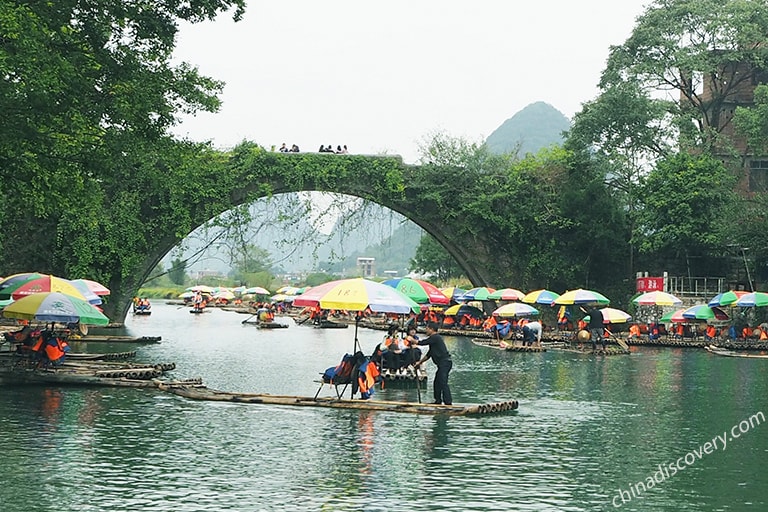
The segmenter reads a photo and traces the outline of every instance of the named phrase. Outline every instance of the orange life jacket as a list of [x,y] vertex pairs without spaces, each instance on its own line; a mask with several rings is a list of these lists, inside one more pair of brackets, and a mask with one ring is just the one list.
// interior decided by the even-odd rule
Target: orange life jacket
[[61,339],[52,337],[45,345],[45,353],[49,361],[53,363],[58,362],[65,354],[64,347]]
[[378,367],[371,362],[367,362],[364,366],[360,368],[358,379],[358,388],[363,399],[368,399],[373,393],[375,384],[380,377],[380,373]]

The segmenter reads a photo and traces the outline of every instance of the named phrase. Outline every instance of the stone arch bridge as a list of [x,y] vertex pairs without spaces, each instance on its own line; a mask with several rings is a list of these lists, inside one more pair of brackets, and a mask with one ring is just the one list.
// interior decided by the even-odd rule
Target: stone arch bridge
[[[452,176],[425,167],[405,165],[398,156],[375,156],[268,152],[259,147],[244,145],[225,155],[224,167],[214,174],[208,169],[201,169],[193,177],[195,190],[216,190],[216,201],[203,201],[190,198],[177,202],[188,206],[188,225],[182,226],[170,222],[155,226],[153,234],[147,237],[145,255],[131,268],[122,268],[123,277],[113,276],[109,281],[112,294],[104,312],[114,321],[124,320],[130,308],[131,299],[156,265],[174,246],[195,229],[216,216],[238,206],[275,194],[306,191],[341,193],[369,200],[401,214],[418,225],[439,242],[455,259],[474,286],[486,286],[501,280],[504,274],[494,262],[493,241],[483,233],[467,231],[456,219],[460,216],[444,193],[435,192],[436,183],[444,185]],[[162,210],[162,205],[147,205],[152,209]]]

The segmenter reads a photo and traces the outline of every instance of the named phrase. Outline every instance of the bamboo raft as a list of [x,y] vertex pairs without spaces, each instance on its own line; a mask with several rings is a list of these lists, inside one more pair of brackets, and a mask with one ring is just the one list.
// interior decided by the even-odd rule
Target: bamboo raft
[[213,401],[254,404],[336,408],[366,410],[384,411],[419,414],[439,414],[455,416],[460,416],[490,414],[516,410],[519,405],[516,400],[482,404],[462,404],[443,405],[409,402],[341,399],[331,397],[325,398],[321,397],[317,398],[285,395],[277,395],[253,393],[238,393],[213,390],[201,385],[193,385],[170,383],[158,383],[158,388],[176,395],[194,400]]
[[542,345],[528,345],[528,346],[516,344],[514,340],[507,341],[505,340],[500,340],[480,338],[472,338],[471,340],[473,344],[484,347],[496,349],[509,352],[538,353],[546,352],[547,348]]
[[[132,385],[142,387],[157,387],[152,381],[162,376],[168,371],[175,369],[175,363],[164,363],[154,364],[118,362],[88,359],[69,359],[60,365],[47,367],[39,365],[38,361],[24,357],[15,356],[0,358],[0,383],[7,384],[65,384],[115,386]],[[137,382],[144,383],[139,386]]]
[[605,351],[600,350],[602,349],[593,350],[590,344],[586,344],[581,347],[571,344],[551,348],[554,350],[581,354],[610,356],[619,355],[627,355],[631,352],[619,346],[608,345]]
[[277,322],[261,322],[257,320],[252,321],[248,320],[240,322],[243,324],[253,325],[254,326],[261,329],[271,329],[288,328],[290,325]]
[[70,335],[67,339],[68,342],[96,342],[119,343],[159,343],[163,337],[160,336],[143,336],[139,337],[123,335],[88,335],[84,336],[76,335]]
[[768,359],[768,354],[751,354],[725,349],[715,345],[707,345],[705,348],[707,351],[715,355],[721,356],[743,358],[764,359]]

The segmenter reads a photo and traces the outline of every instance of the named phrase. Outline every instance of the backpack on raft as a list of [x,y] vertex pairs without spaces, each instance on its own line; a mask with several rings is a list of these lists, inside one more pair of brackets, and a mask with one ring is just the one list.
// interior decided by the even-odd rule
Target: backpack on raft
[[322,375],[323,382],[331,384],[348,384],[353,382],[356,369],[365,358],[361,351],[354,354],[345,354],[342,358],[341,362],[336,366],[327,368]]

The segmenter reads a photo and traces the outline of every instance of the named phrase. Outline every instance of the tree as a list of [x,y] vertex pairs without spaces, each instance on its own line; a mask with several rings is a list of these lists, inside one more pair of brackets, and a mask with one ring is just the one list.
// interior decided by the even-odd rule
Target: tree
[[768,63],[768,48],[765,44],[765,35],[768,31],[768,12],[762,2],[735,0],[657,0],[640,16],[630,37],[621,45],[611,47],[607,64],[600,81],[601,93],[596,103],[602,105],[600,118],[602,126],[591,124],[591,142],[598,146],[603,145],[611,152],[623,151],[622,145],[635,152],[642,151],[648,156],[665,157],[677,147],[708,152],[714,150],[722,154],[732,150],[730,140],[722,134],[729,125],[727,112],[738,92],[757,78]]
[[186,278],[186,261],[178,258],[174,258],[171,263],[171,267],[168,272],[169,277],[172,282],[177,285],[181,285],[185,284]]
[[463,272],[454,259],[446,250],[429,235],[423,235],[417,248],[416,253],[410,264],[412,270],[421,274],[431,274],[437,281],[444,282],[463,276]]
[[[130,279],[155,235],[156,226],[144,222],[143,213],[157,210],[153,204],[163,204],[165,220],[178,217],[180,227],[189,215],[189,208],[181,208],[176,199],[184,195],[189,204],[189,191],[184,190],[184,177],[211,155],[207,146],[174,140],[168,133],[181,113],[218,110],[221,83],[201,75],[187,63],[172,64],[172,54],[179,21],[200,22],[234,7],[234,18],[242,16],[245,0],[205,0],[191,4],[170,0],[147,3],[68,0],[54,2],[14,2],[0,0],[0,106],[4,114],[0,123],[0,196],[4,204],[0,222],[0,247],[3,251],[2,274],[31,269],[65,276],[82,275],[107,283],[112,290],[122,290],[124,279]],[[121,297],[113,296],[108,308],[122,307]],[[192,192],[203,202],[207,198],[205,190]]]
[[707,155],[695,156],[682,153],[660,162],[643,182],[641,192],[643,207],[640,214],[638,228],[633,236],[641,252],[652,253],[656,266],[655,271],[670,270],[684,272],[689,275],[716,275],[720,273],[722,249],[727,245],[726,233],[730,228],[724,225],[723,220],[739,201],[733,189],[736,178],[721,162]]

